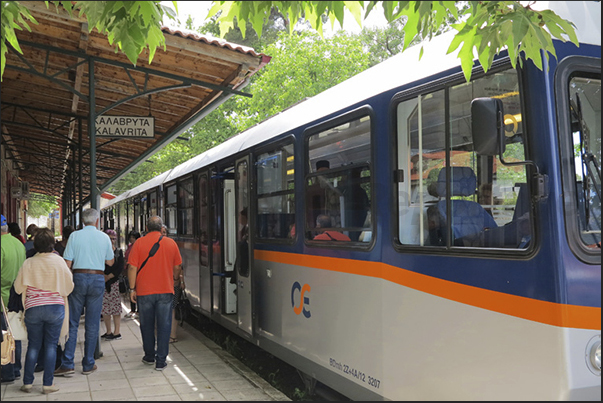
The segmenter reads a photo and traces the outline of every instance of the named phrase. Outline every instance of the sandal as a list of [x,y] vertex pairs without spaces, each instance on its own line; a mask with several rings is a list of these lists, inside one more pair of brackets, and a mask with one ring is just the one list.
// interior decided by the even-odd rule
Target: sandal
[[170,337],[169,343],[174,343],[178,341],[179,340],[175,337]]

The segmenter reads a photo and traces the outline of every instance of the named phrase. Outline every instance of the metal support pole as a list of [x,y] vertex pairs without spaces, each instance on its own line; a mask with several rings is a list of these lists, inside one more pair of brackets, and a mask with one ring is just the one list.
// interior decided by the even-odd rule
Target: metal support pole
[[[99,209],[98,200],[98,196],[96,172],[96,149],[95,122],[96,118],[95,91],[94,59],[90,58],[88,63],[89,69],[89,104],[88,127],[88,132],[90,140],[90,204],[93,209]],[[95,359],[103,356],[101,345],[100,330],[94,355]],[[83,218],[80,214],[80,220]]]
[[98,200],[99,192],[97,187],[96,164],[96,145],[95,126],[96,116],[95,91],[94,58],[89,58],[89,105],[88,128],[88,132],[90,140],[90,200],[91,208],[99,210]]
[[83,164],[82,160],[83,156],[82,147],[82,140],[83,134],[80,125],[79,136],[79,142],[78,149],[79,157],[78,155],[79,167],[79,182],[78,180],[79,192],[78,190],[79,195],[78,199],[79,203],[74,205],[79,209],[79,216],[78,220],[75,220],[75,214],[74,216],[74,220],[78,227],[83,227],[81,223],[82,211],[83,189]]

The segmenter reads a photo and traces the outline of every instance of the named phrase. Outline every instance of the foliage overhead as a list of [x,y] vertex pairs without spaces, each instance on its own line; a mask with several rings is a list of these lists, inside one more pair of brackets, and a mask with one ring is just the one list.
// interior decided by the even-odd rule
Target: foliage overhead
[[[457,10],[458,2],[448,1],[215,1],[207,17],[217,16],[222,38],[237,24],[244,39],[249,27],[261,37],[264,26],[274,12],[286,17],[285,22],[291,34],[297,21],[306,21],[322,36],[323,22],[330,21],[332,28],[336,21],[343,27],[346,8],[360,25],[375,8],[378,3],[382,5],[385,19],[390,22],[406,17],[404,28],[404,49],[418,39],[432,39],[451,18],[460,22],[453,27],[458,31],[448,50],[449,54],[459,49],[459,56],[466,79],[470,79],[474,56],[478,57],[480,63],[485,70],[490,69],[494,56],[507,48],[512,64],[523,63],[520,54],[542,69],[541,50],[548,60],[550,54],[556,57],[552,42],[553,38],[578,44],[574,23],[561,18],[551,10],[538,11],[532,8],[535,2],[503,1],[470,1],[468,6]],[[109,43],[125,54],[134,65],[140,54],[148,47],[150,63],[158,46],[165,46],[165,39],[161,31],[161,24],[164,18],[175,19],[177,14],[170,8],[163,6],[160,1],[45,1],[47,6],[51,3],[61,5],[71,12],[77,10],[85,14],[91,29],[95,28],[108,36]],[[27,9],[15,1],[2,1],[2,23],[1,78],[4,71],[6,61],[7,43],[22,54],[14,29],[30,29],[27,21],[38,24]],[[177,1],[172,2],[177,11]]]
[[541,49],[548,60],[550,54],[556,57],[552,39],[556,38],[564,42],[568,40],[578,45],[574,24],[561,18],[551,10],[536,11],[532,7],[535,2],[503,1],[469,1],[470,6],[459,11],[455,1],[249,1],[215,1],[207,17],[219,15],[220,31],[222,36],[238,22],[244,36],[246,31],[246,23],[250,23],[256,33],[260,34],[266,17],[274,7],[282,14],[288,17],[290,32],[293,32],[294,23],[301,19],[307,21],[321,34],[325,15],[333,27],[336,20],[343,27],[344,12],[346,8],[360,25],[363,18],[367,17],[378,3],[382,4],[385,18],[389,23],[406,16],[407,20],[404,28],[404,50],[418,38],[430,40],[451,17],[460,22],[453,27],[458,31],[448,50],[448,54],[460,48],[458,55],[466,80],[470,80],[475,54],[486,72],[491,66],[494,56],[507,48],[513,67],[523,63],[520,54],[542,69]]

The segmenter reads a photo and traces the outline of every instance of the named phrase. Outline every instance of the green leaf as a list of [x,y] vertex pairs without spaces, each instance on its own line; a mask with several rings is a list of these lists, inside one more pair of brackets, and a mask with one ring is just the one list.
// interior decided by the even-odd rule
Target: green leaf
[[574,24],[563,19],[551,10],[544,10],[539,13],[543,16],[543,18],[545,25],[549,30],[553,36],[563,41],[566,41],[564,35],[568,36],[570,41],[577,46],[579,46],[578,38],[575,32],[575,26]]
[[160,13],[152,2],[138,2],[142,4],[140,4],[139,9],[139,13],[145,25],[148,26],[154,21],[161,21]]
[[360,27],[362,27],[362,8],[361,3],[360,3],[356,1],[344,1],[345,6],[346,6]]

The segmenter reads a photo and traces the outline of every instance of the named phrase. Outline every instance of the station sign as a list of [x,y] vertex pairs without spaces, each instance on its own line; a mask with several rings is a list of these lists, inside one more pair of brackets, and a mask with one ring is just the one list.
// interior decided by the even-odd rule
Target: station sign
[[154,138],[154,117],[144,116],[98,116],[96,119],[96,136],[98,137],[127,138],[135,137]]

